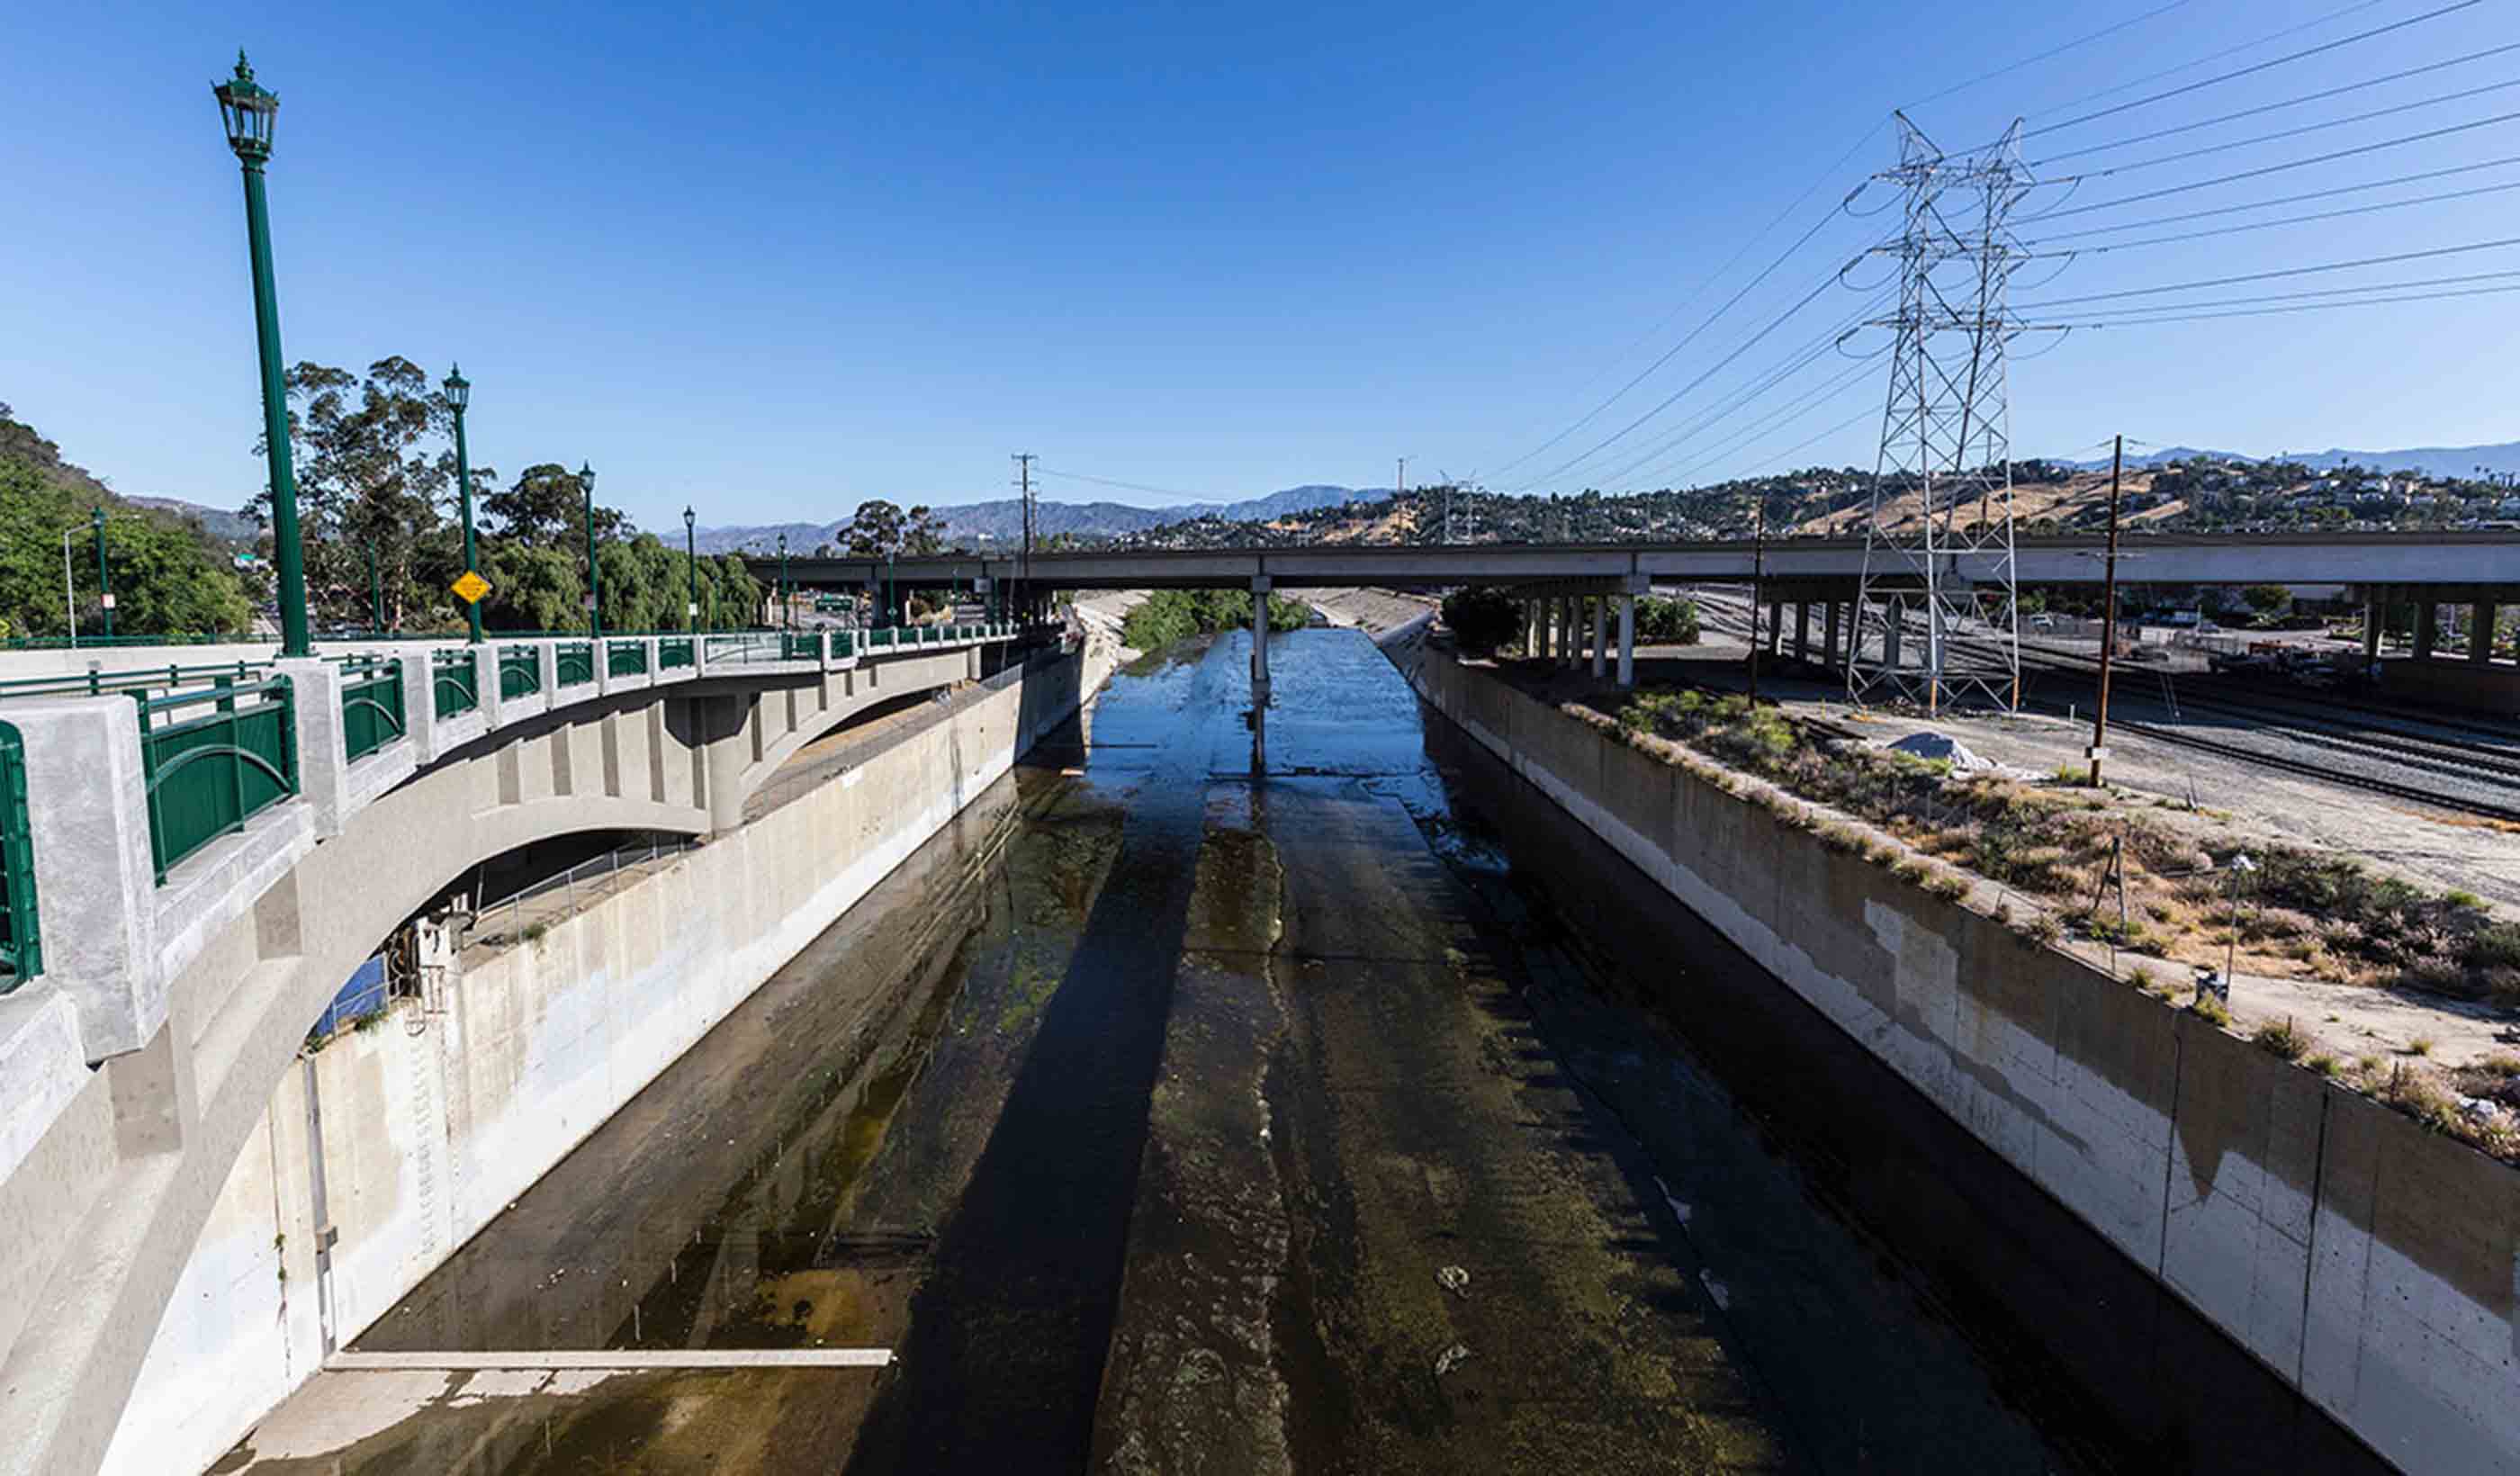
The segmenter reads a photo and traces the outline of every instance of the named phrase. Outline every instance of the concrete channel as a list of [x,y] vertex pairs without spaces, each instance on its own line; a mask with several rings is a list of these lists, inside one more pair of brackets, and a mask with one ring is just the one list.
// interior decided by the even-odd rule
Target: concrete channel
[[[2252,1448],[2304,1454],[2303,1469],[2353,1469],[2362,1450],[2328,1426],[2323,1444],[2202,1320],[2106,1270],[2115,1252],[1999,1162],[1973,1158],[1900,1083],[1430,708],[1362,633],[1312,629],[1277,641],[1266,776],[1252,774],[1247,636],[1194,643],[1123,671],[1076,726],[1051,736],[363,1334],[213,1467],[264,1476],[613,1471],[807,1472],[2119,1471],[2237,1468]],[[2133,1338],[2169,1350],[2119,1376],[2052,1346],[2077,1266]],[[2200,1433],[2155,1383],[2189,1349],[2227,1393],[2222,1427]]]

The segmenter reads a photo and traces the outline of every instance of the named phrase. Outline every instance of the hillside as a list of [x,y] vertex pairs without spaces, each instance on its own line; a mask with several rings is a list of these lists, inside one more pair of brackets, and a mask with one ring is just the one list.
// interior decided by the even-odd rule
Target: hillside
[[[1201,518],[1247,521],[1389,497],[1388,489],[1358,489],[1327,484],[1310,484],[1234,503],[1187,503],[1147,509],[1108,501],[1078,503],[1045,499],[1036,502],[1036,537],[1101,541]],[[821,544],[845,545],[849,518],[829,522],[699,527],[694,537],[702,553],[769,552],[784,531],[792,552],[810,552]],[[1022,537],[1021,500],[1007,498],[934,509],[948,543],[975,549],[1014,547]]]

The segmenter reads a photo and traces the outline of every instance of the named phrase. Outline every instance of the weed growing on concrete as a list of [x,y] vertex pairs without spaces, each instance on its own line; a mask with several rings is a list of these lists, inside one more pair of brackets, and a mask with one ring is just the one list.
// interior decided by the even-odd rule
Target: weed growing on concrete
[[1924,881],[1924,888],[1929,894],[1948,901],[1958,901],[1971,891],[1971,882],[1966,878],[1954,872],[1939,872]]
[[2289,1061],[2297,1061],[2307,1052],[2312,1043],[2308,1034],[2297,1027],[2290,1016],[2279,1021],[2270,1020],[2260,1025],[2251,1035],[2252,1042],[2270,1052]]
[[2051,915],[2045,912],[2038,912],[2031,915],[2023,926],[2023,935],[2036,944],[2052,947],[2060,942],[2063,930],[2060,922]]
[[1891,868],[1892,874],[1901,880],[1919,885],[1926,881],[1927,870],[1922,862],[1912,857],[1899,862]]
[[2230,1012],[2218,996],[2199,989],[2190,1006],[2192,1012],[2219,1027],[2229,1027],[2233,1021]]
[[2408,1052],[2418,1057],[2429,1057],[2435,1049],[2437,1043],[2429,1036],[2417,1036],[2409,1039],[2407,1045]]
[[541,921],[536,921],[527,924],[521,931],[521,936],[527,943],[538,942],[548,933],[548,924]]
[[2323,1077],[2332,1078],[2338,1076],[2341,1068],[2338,1059],[2332,1054],[2321,1052],[2310,1056],[2304,1064]]

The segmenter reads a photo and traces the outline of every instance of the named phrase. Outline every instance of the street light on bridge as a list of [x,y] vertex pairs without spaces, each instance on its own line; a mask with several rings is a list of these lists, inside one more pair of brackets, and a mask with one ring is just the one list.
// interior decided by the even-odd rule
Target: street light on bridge
[[778,550],[780,558],[780,571],[777,593],[780,609],[779,625],[784,631],[789,624],[788,558],[787,534],[783,532],[779,535]]
[[687,567],[689,574],[689,597],[687,604],[687,630],[697,633],[699,610],[698,585],[697,571],[695,529],[696,515],[693,507],[687,505],[684,514],[687,539]]
[[[468,574],[477,574],[475,535],[466,429],[466,413],[469,406],[470,382],[460,374],[460,366],[451,366],[449,375],[443,382],[443,389],[453,415],[463,538],[464,568]],[[483,635],[478,601],[469,599],[465,602],[470,642],[476,645],[482,643]]]
[[242,50],[232,79],[214,85],[229,144],[241,163],[245,187],[273,522],[274,552],[283,633],[282,656],[305,657],[310,650],[302,558],[272,265],[264,177],[278,103],[277,95],[257,85]]
[[94,546],[99,573],[104,637],[110,642],[114,634],[114,602],[107,560],[107,513],[101,504],[93,512]]
[[578,476],[584,496],[587,561],[589,592],[587,599],[592,638],[600,641],[603,635],[600,573],[597,555],[597,538],[594,517],[593,489],[595,477],[590,464],[583,463]]

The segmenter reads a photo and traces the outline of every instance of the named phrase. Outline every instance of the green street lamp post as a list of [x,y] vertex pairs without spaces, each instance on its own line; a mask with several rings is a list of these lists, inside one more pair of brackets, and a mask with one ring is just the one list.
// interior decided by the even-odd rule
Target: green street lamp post
[[232,79],[214,86],[230,146],[241,163],[246,198],[261,380],[279,604],[281,611],[284,657],[305,657],[311,651],[282,353],[278,324],[264,177],[278,103],[277,95],[257,85],[242,51]]
[[[451,366],[450,373],[442,384],[453,415],[455,444],[458,463],[459,495],[463,534],[464,568],[469,573],[477,573],[476,546],[465,419],[469,403],[470,383],[461,375],[459,366]],[[478,600],[466,600],[470,643],[481,644],[483,636]]]
[[687,505],[684,514],[687,542],[687,567],[689,578],[689,597],[687,604],[687,630],[697,633],[700,605],[697,568],[695,525],[696,517],[693,508]]
[[589,464],[582,463],[578,477],[584,494],[588,580],[589,586],[588,604],[591,636],[600,641],[603,633],[600,578],[592,491],[595,478]]
[[789,623],[790,600],[788,588],[788,556],[787,535],[783,532],[779,537],[780,573],[777,590],[779,604],[779,624],[781,629],[787,629]]
[[107,514],[100,505],[93,513],[94,545],[98,569],[104,631],[104,637],[110,641],[114,633],[114,600],[110,580],[107,559]]

